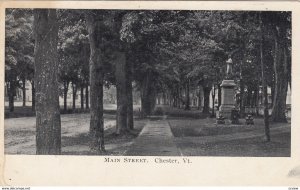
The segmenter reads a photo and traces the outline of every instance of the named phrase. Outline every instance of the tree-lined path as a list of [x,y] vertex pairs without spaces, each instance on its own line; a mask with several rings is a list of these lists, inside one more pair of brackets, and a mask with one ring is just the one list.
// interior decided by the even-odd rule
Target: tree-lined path
[[133,143],[130,148],[126,153],[126,155],[135,156],[180,156],[181,154],[174,141],[174,137],[171,131],[171,129],[168,123],[165,119],[159,119],[161,120],[153,121],[149,121],[143,129],[140,134]]
[[[278,156],[290,156],[290,130],[289,115],[291,108],[290,96],[291,88],[291,12],[273,11],[219,11],[173,10],[115,10],[15,9],[6,9],[5,24],[5,118],[5,153],[68,154],[130,155],[215,155],[227,155]],[[247,115],[252,113],[256,123],[252,127],[241,126],[236,128],[227,122],[227,127],[215,127],[215,120],[222,120],[223,108],[228,108],[228,113],[233,110],[243,123]],[[223,84],[224,79],[232,81],[234,88],[230,88],[230,94]],[[278,124],[287,130],[271,133]],[[161,120],[154,120],[155,116],[168,115]],[[106,104],[113,104],[113,110],[106,110]],[[230,108],[223,107],[230,98]],[[110,119],[114,123],[109,127],[105,126]],[[9,120],[13,117],[30,117]],[[253,152],[248,152],[248,148],[253,148]]]
[[[136,133],[129,136],[120,136],[116,137],[113,133],[115,124],[114,115],[104,115],[105,120],[104,122],[106,145],[108,155],[149,156],[195,156],[199,155],[208,156],[212,156],[216,155],[221,156],[229,155],[236,156],[240,155],[257,156],[285,156],[290,155],[290,124],[274,123],[270,127],[273,140],[268,143],[263,143],[263,119],[259,118],[255,119],[255,126],[214,126],[215,118],[198,119],[170,116],[156,117],[149,119],[135,119]],[[14,118],[5,120],[5,154],[35,154],[35,117],[27,117],[25,118]],[[89,118],[87,114],[66,114],[62,116],[62,154],[89,154],[88,138],[87,138]],[[171,112],[170,107],[167,112]]]

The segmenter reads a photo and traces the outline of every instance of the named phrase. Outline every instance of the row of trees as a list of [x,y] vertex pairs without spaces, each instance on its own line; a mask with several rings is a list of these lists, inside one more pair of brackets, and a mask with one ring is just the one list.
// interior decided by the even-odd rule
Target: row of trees
[[[23,105],[25,106],[26,89],[25,87],[26,81],[30,81],[33,87],[32,89],[32,93],[34,96],[34,70],[33,66],[34,60],[33,54],[34,50],[34,41],[32,33],[33,30],[32,25],[33,21],[33,17],[31,13],[27,10],[21,11],[17,11],[10,9],[6,13],[5,44],[5,81],[7,88],[7,92],[9,100],[9,107],[10,111],[14,111],[14,97],[16,93],[16,89],[18,88],[22,89],[23,95]],[[35,104],[35,100],[33,97],[32,103],[34,108]]]
[[[84,98],[84,88],[86,100],[81,99],[81,107],[83,110],[85,104],[87,109],[89,109],[89,93],[88,89],[89,83],[89,69],[88,65],[89,57],[89,49],[88,36],[84,21],[83,22],[84,17],[81,17],[75,12],[70,13],[69,11],[62,10],[57,13],[59,18],[58,23],[59,28],[58,33],[58,55],[59,81],[60,85],[59,94],[64,97],[64,112],[67,108],[67,96],[70,84],[72,88],[73,102],[73,109],[75,109],[75,99],[78,89],[80,89],[81,97]],[[35,94],[34,73],[34,47],[33,24],[33,14],[32,10],[26,9],[8,9],[6,16],[6,53],[5,64],[6,74],[5,80],[8,92],[10,111],[14,111],[14,98],[17,88],[21,89],[23,93],[23,106],[26,106],[26,81],[30,81],[32,88],[32,109],[35,110]]]
[[[175,106],[180,106],[183,100],[185,104],[185,109],[189,109],[189,96],[182,97],[183,92],[189,94],[190,89],[202,86],[204,93],[204,102],[203,113],[209,113],[209,92],[218,90],[219,100],[221,95],[220,84],[225,72],[225,62],[230,56],[234,63],[234,78],[238,83],[240,94],[240,112],[244,113],[245,88],[257,95],[262,84],[265,92],[267,86],[272,87],[273,107],[272,121],[286,121],[285,114],[285,105],[287,87],[291,82],[290,70],[291,66],[290,52],[291,48],[291,14],[287,12],[238,12],[216,11],[166,11],[82,10],[34,10],[34,20],[31,15],[33,10],[19,10],[11,9],[7,14],[6,31],[20,29],[26,26],[16,19],[22,19],[26,12],[28,21],[23,21],[29,26],[27,31],[22,33],[21,37],[26,38],[21,40],[12,39],[14,35],[6,35],[6,72],[7,83],[12,84],[19,79],[21,75],[17,71],[23,63],[19,57],[31,56],[30,63],[32,72],[33,80],[27,75],[27,80],[32,80],[35,85],[36,95],[37,133],[37,154],[60,154],[60,128],[58,98],[59,94],[59,83],[63,84],[63,92],[65,99],[70,83],[75,94],[80,87],[82,95],[84,87],[91,102],[90,111],[91,115],[90,128],[90,146],[92,150],[104,151],[103,108],[103,86],[116,85],[117,93],[117,118],[116,134],[122,134],[133,128],[132,84],[133,80],[141,95],[142,115],[147,116],[153,111],[157,94],[161,94]],[[35,56],[32,50],[27,53],[17,49],[18,45],[11,45],[17,41],[27,45],[35,42]],[[35,22],[33,31],[31,23]],[[18,18],[20,11],[23,15]],[[16,72],[11,76],[10,71]],[[212,93],[214,100],[216,93]],[[87,93],[90,85],[90,94]],[[28,33],[30,37],[24,37]]]
[[[290,13],[286,12],[227,12],[204,11],[194,13],[185,20],[185,24],[189,26],[183,29],[185,32],[179,42],[173,45],[167,44],[167,49],[161,48],[165,53],[170,55],[174,61],[166,60],[171,62],[170,67],[166,69],[169,73],[165,75],[170,84],[166,89],[167,93],[174,99],[173,104],[179,107],[182,94],[188,94],[190,87],[196,88],[200,84],[204,91],[204,104],[203,113],[209,113],[209,95],[211,91],[212,99],[215,99],[215,90],[218,90],[218,98],[220,104],[221,94],[221,90],[220,85],[225,73],[225,62],[230,56],[233,60],[234,78],[238,83],[239,91],[239,101],[241,116],[245,111],[245,103],[249,103],[251,100],[257,104],[260,88],[264,80],[267,86],[271,87],[272,101],[272,108],[273,112],[272,117],[272,121],[286,121],[285,112],[287,86],[291,83],[291,63],[290,59],[291,51],[291,27],[290,23],[291,17]],[[261,75],[262,70],[261,63],[262,58],[265,63],[265,79],[262,80]],[[185,108],[189,110],[189,96],[185,96]],[[263,57],[260,56],[260,49],[261,43],[263,46]],[[282,44],[278,50],[278,44]]]

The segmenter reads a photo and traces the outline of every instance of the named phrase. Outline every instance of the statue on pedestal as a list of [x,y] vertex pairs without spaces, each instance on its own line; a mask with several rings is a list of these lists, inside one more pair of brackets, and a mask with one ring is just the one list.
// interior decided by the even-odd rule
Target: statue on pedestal
[[229,58],[226,62],[227,66],[226,71],[226,79],[231,79],[233,75],[232,70],[232,63],[233,63],[231,58],[229,56]]
[[221,105],[219,109],[220,114],[222,114],[225,118],[230,119],[232,114],[232,111],[233,109],[234,111],[236,102],[235,101],[235,87],[236,85],[233,79],[233,62],[230,56],[229,58],[226,62],[227,65],[226,70],[226,76],[221,85]]

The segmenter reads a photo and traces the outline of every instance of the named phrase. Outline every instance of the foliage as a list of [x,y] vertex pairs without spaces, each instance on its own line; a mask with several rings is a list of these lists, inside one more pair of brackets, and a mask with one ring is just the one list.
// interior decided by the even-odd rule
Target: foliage
[[14,80],[18,83],[21,79],[25,78],[27,80],[32,80],[33,76],[33,62],[34,64],[33,54],[34,44],[32,26],[33,22],[33,18],[31,10],[25,9],[7,9],[5,20],[6,31],[5,40],[5,81],[10,82]]

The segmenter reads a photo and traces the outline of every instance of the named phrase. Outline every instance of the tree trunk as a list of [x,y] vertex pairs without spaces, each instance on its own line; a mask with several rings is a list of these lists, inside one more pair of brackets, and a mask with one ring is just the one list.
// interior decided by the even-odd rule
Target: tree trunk
[[115,63],[116,69],[115,74],[116,80],[117,100],[117,105],[116,126],[116,134],[118,135],[124,133],[127,129],[127,93],[126,86],[127,88],[126,65],[126,56],[124,52],[116,52],[116,58]]
[[179,96],[178,94],[179,100],[178,107],[181,108],[183,108],[185,103],[185,101],[183,97],[184,89],[185,88],[180,86],[179,89]]
[[271,107],[273,107],[274,100],[275,88],[275,80],[271,87]]
[[67,99],[68,91],[69,83],[70,82],[66,81],[64,83],[64,110],[66,113],[67,109]]
[[284,40],[284,36],[282,36],[282,30],[278,32],[276,29],[275,34],[274,43],[275,43],[274,64],[275,85],[274,96],[274,100],[272,110],[272,121],[277,122],[287,122],[285,113],[286,109],[286,99],[288,83],[288,78],[287,59],[286,46]]
[[[266,82],[265,73],[265,68],[263,58],[264,58],[263,51],[263,42],[264,40],[263,35],[263,31],[261,31],[260,51],[260,56],[261,70],[262,80],[262,84],[264,99],[264,117],[265,131],[265,135],[266,141],[270,141],[271,140],[270,137],[269,120],[268,102],[267,86]],[[261,23],[262,22],[260,19],[260,28],[262,28]],[[261,20],[261,16],[260,14],[260,18]]]
[[14,99],[16,87],[15,85],[15,81],[10,81],[9,84],[8,92],[9,98],[9,110],[10,112],[14,112]]
[[127,94],[127,125],[128,129],[134,129],[133,111],[133,98],[132,77],[132,73],[133,75],[132,68],[133,70],[131,61],[127,61],[127,68],[126,66],[127,74],[126,86]]
[[157,93],[156,95],[156,89],[155,89],[152,87],[150,91],[150,97],[151,105],[150,103],[151,107],[151,112],[153,112],[155,108],[156,102]]
[[26,81],[25,76],[22,80],[22,86],[23,84],[22,89],[23,103],[23,105],[21,106],[25,107],[26,105]]
[[81,104],[81,110],[85,109],[84,108],[84,89],[82,84],[81,83],[80,90]]
[[244,98],[245,87],[243,79],[241,79],[240,82],[240,106],[239,104],[240,108],[240,117],[243,118],[245,114],[245,111]]
[[147,73],[145,77],[142,81],[141,92],[140,91],[141,99],[141,114],[143,118],[146,117],[146,116],[151,114],[150,104],[149,100],[148,89],[148,85],[149,81],[148,83],[149,78]]
[[179,84],[178,83],[176,90],[174,94],[174,107],[176,107],[180,108],[181,104],[181,89]]
[[59,104],[58,68],[58,64],[57,59],[58,55],[57,51],[58,27],[56,13],[56,9],[34,9],[34,21],[35,43],[35,81],[37,81],[35,85],[36,93],[36,154],[61,154],[61,124]]
[[218,111],[221,105],[222,91],[221,86],[222,85],[218,84]]
[[166,105],[166,94],[167,93],[163,92],[163,105]]
[[[90,12],[86,13],[86,24],[89,35],[90,51],[90,106],[90,116],[91,114],[89,134],[90,138],[90,148],[93,152],[94,150],[98,151],[105,151],[104,140],[104,135],[103,112],[103,64],[101,46],[101,36],[99,37],[101,33],[101,26],[102,20],[98,21],[96,15],[101,14],[97,11]],[[95,12],[95,15],[91,14]]]
[[212,115],[214,118],[215,115],[215,111],[214,109],[215,105],[214,107],[215,102],[214,104],[215,100],[215,89],[216,91],[215,87],[213,87],[212,94]]
[[76,98],[77,90],[77,86],[73,81],[72,83],[72,94],[73,92],[72,99],[72,107],[74,113],[76,109]]
[[201,92],[199,88],[198,95],[198,110],[200,110],[201,106]]
[[142,116],[144,116],[144,117],[152,114],[154,108],[153,105],[152,100],[153,102],[153,97],[151,97],[152,94],[155,98],[153,91],[155,90],[152,87],[152,77],[150,72],[148,72],[142,82],[141,95],[141,102],[142,112]]
[[276,32],[275,31],[274,38],[274,58],[273,63],[274,79],[274,92],[272,102],[272,115],[275,115],[273,114],[274,106],[276,105],[278,90],[278,80],[277,63],[279,51],[278,53],[279,50],[278,45],[278,40]]
[[185,110],[190,110],[190,81],[189,79],[186,85],[186,97],[185,106]]
[[259,89],[259,84],[257,84],[256,89],[256,105],[255,103],[256,110],[256,114],[258,117],[259,113],[259,101],[260,97],[259,92],[260,87]]
[[85,102],[86,106],[86,109],[89,109],[89,88],[88,90],[89,85],[87,84],[85,88],[85,100],[86,104]]
[[250,107],[251,105],[252,91],[252,89],[248,87],[247,90],[247,97],[246,98],[247,102],[246,106]]
[[203,87],[204,97],[204,103],[203,110],[202,112],[207,114],[211,113],[209,111],[209,97],[211,89],[211,87]]
[[252,106],[251,104],[252,108],[255,108],[257,104],[257,100],[258,94],[257,87],[256,89],[255,87],[254,92],[252,99]]
[[177,107],[178,98],[174,93],[172,97],[173,102],[172,105],[173,107]]
[[36,112],[35,111],[35,85],[34,78],[31,83],[32,89],[32,111]]

